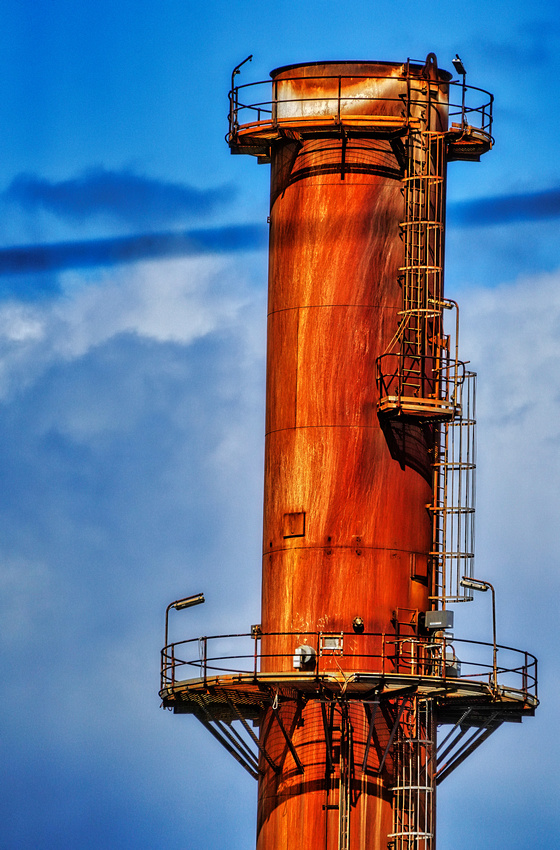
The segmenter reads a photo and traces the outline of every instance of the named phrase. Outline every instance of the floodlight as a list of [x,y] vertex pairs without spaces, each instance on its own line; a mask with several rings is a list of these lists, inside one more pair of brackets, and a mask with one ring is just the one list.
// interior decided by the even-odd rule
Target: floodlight
[[180,610],[198,605],[205,602],[204,593],[199,593],[194,595],[176,600],[167,606],[165,616],[165,638],[164,647],[167,647],[168,643],[168,631],[169,613],[171,609]]
[[472,579],[467,577],[463,577],[460,581],[460,585],[466,588],[470,589],[484,592],[489,589],[489,583],[480,580]]
[[204,593],[200,593],[178,600],[171,604],[171,607],[175,608],[176,610],[180,610],[185,608],[194,606],[205,602]]
[[457,73],[462,75],[466,75],[466,71],[462,62],[458,54],[456,54],[456,58],[452,59],[452,63]]
[[460,585],[473,590],[485,592],[490,589],[492,596],[492,615],[493,637],[493,684],[494,692],[497,693],[497,652],[496,629],[496,618],[495,591],[493,585],[489,582],[463,576],[460,581]]

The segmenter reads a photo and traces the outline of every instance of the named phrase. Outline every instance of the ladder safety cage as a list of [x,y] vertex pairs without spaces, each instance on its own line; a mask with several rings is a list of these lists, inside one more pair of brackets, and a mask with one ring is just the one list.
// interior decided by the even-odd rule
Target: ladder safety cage
[[456,304],[443,298],[445,201],[445,175],[447,159],[447,105],[438,101],[439,86],[437,81],[427,82],[407,74],[408,101],[411,118],[416,118],[418,127],[410,126],[406,139],[405,171],[402,181],[404,216],[400,226],[404,257],[399,279],[402,291],[402,308],[396,333],[377,363],[377,379],[379,394],[378,410],[380,414],[420,416],[442,421],[451,419],[459,412],[456,406],[457,389],[462,377],[463,365],[458,358],[458,309],[456,321],[454,351],[444,330],[443,312]]
[[471,590],[460,585],[461,577],[472,577],[474,570],[476,472],[476,372],[466,372],[464,380],[457,386],[457,408],[460,412],[455,418],[441,425],[434,466],[433,503],[429,506],[433,524],[433,548],[431,554],[433,582],[432,600],[442,603],[469,601],[473,599]]
[[390,847],[394,850],[432,850],[435,845],[435,802],[434,779],[436,774],[435,731],[433,700],[413,696],[407,698],[395,742],[394,752],[393,817],[392,831],[389,835]]

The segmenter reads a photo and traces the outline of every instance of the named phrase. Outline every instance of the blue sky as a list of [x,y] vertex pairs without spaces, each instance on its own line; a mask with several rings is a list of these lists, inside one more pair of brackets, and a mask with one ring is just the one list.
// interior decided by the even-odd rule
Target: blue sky
[[[478,164],[450,164],[446,291],[461,302],[463,355],[479,373],[477,573],[497,586],[499,640],[539,655],[542,705],[535,718],[500,730],[440,787],[438,821],[441,847],[521,850],[551,844],[559,829],[555,701],[560,697],[557,643],[560,396],[557,365],[560,353],[560,165],[553,153],[560,40],[557,4],[402,2],[396,5],[359,2],[197,2],[6,0],[0,9],[1,117],[0,196],[0,577],[3,753],[0,846],[20,850],[63,848],[248,848],[254,844],[256,787],[195,720],[160,711],[157,694],[164,607],[173,598],[204,590],[208,603],[186,612],[172,612],[172,637],[245,631],[259,619],[266,268],[268,169],[245,157],[231,157],[224,140],[231,69],[252,52],[243,80],[265,79],[274,66],[319,59],[404,60],[435,52],[443,68],[458,51],[467,67],[469,82],[495,93],[495,149]],[[455,634],[490,640],[490,600],[483,596],[457,611]]]

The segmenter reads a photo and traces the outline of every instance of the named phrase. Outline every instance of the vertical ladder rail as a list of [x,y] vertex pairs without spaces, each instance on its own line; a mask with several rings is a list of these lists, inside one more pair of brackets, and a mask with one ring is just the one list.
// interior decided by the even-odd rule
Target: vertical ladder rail
[[393,850],[435,850],[435,819],[434,815],[435,787],[435,727],[432,701],[413,696],[408,699],[407,710],[401,722],[394,750],[395,776],[393,788],[393,830],[389,837]]
[[404,216],[400,226],[404,251],[403,265],[400,269],[400,280],[403,296],[399,325],[395,336],[378,362],[378,381],[380,388],[380,411],[395,411],[435,419],[449,419],[455,415],[456,389],[458,374],[457,351],[451,352],[449,336],[444,332],[443,310],[450,305],[443,298],[443,271],[444,249],[446,142],[444,129],[430,82],[410,81],[409,110],[416,124],[409,124],[406,146],[405,175],[403,179]]
[[339,839],[338,846],[339,850],[349,850],[350,836],[350,824],[351,802],[353,755],[353,739],[351,722],[348,716],[348,709],[347,704],[341,704],[340,766],[339,777]]
[[461,413],[455,419],[440,425],[440,439],[434,464],[433,503],[429,507],[432,514],[433,530],[433,545],[431,556],[433,567],[434,583],[432,599],[447,602],[469,601],[472,597],[469,590],[460,586],[462,576],[472,576],[474,561],[474,521],[476,490],[476,373],[468,372],[458,387],[458,400]]

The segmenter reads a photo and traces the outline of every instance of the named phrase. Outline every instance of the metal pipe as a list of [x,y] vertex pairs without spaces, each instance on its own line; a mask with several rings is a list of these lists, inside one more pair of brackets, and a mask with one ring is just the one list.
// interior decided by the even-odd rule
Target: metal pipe
[[164,647],[167,647],[168,643],[168,631],[169,611],[173,608],[177,610],[181,610],[185,608],[192,607],[205,602],[204,593],[199,593],[191,596],[179,599],[174,601],[167,606],[165,616],[165,636]]
[[462,577],[460,584],[464,587],[479,591],[484,592],[490,589],[492,596],[492,616],[493,638],[493,691],[496,695],[498,686],[497,679],[497,651],[496,628],[496,616],[495,593],[494,587],[490,582],[482,580],[466,577]]
[[253,56],[252,54],[247,57],[233,69],[231,76],[230,104],[229,122],[230,128],[230,134],[231,134],[236,123],[235,119],[237,110],[237,90],[234,84],[236,75],[240,73],[241,66],[252,60]]

